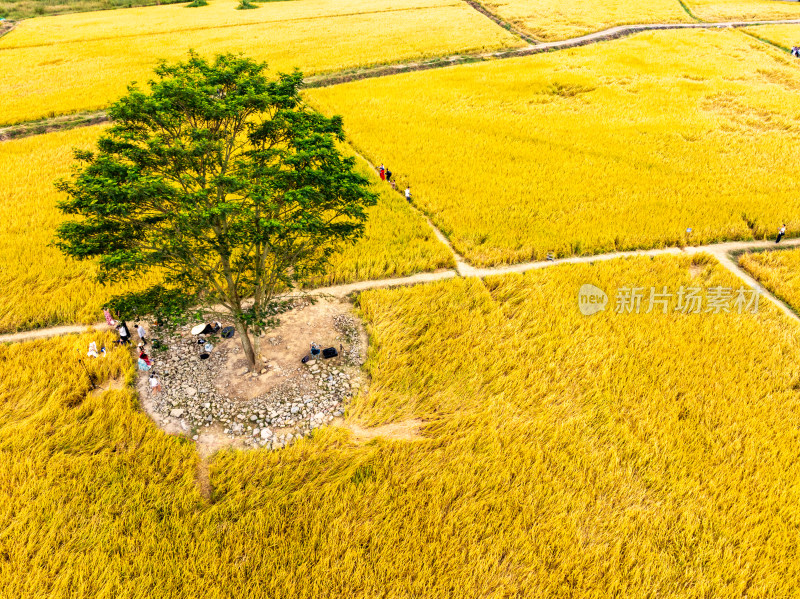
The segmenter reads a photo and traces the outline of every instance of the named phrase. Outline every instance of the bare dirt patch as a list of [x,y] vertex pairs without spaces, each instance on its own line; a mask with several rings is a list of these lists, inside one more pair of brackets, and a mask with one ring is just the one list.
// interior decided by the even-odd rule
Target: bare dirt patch
[[[295,307],[280,317],[280,326],[260,337],[262,361],[254,371],[250,371],[238,338],[226,339],[214,338],[210,358],[200,360],[202,349],[190,332],[191,325],[171,336],[160,335],[168,349],[152,354],[153,368],[148,372],[140,372],[137,382],[142,407],[165,432],[187,436],[194,440],[201,456],[206,457],[224,447],[264,447],[279,449],[342,416],[345,405],[355,392],[366,392],[366,382],[360,368],[366,355],[367,336],[359,320],[354,316],[351,303],[344,298],[326,297],[311,303],[304,301],[296,302]],[[326,360],[312,360],[305,364],[300,360],[308,354],[313,341],[323,348],[334,347],[340,356]],[[150,372],[155,372],[163,387],[161,392],[152,394],[148,380]]]
[[[263,364],[257,377],[233,377],[226,380],[220,379],[217,384],[217,388],[243,400],[249,400],[268,392],[278,385],[295,376],[304,356],[310,353],[310,345],[313,341],[323,348],[334,347],[341,353],[345,348],[340,339],[341,334],[334,325],[334,317],[343,313],[343,306],[349,312],[350,304],[337,299],[326,299],[318,300],[315,304],[302,304],[280,317],[280,326],[264,335],[260,341]],[[238,339],[234,337],[218,344],[217,349],[229,351],[224,368],[229,372],[240,373],[247,368],[247,362]]]

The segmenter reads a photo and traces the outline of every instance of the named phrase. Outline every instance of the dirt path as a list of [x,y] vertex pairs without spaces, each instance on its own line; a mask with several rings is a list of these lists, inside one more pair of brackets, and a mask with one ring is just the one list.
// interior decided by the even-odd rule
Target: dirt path
[[788,317],[800,323],[800,317],[790,307],[761,285],[748,273],[738,265],[738,261],[729,252],[714,250],[709,252],[716,258],[722,266],[738,277],[750,287],[757,290],[761,296],[766,298]]
[[105,111],[94,111],[69,115],[65,115],[37,121],[32,121],[0,128],[0,141],[4,141],[62,130],[66,130],[79,127],[89,126],[109,121],[109,117]]
[[[344,297],[364,290],[408,286],[450,279],[457,277],[483,277],[513,273],[519,273],[566,264],[587,263],[612,260],[637,256],[680,255],[685,254],[690,255],[704,252],[712,255],[727,269],[752,288],[757,289],[787,315],[800,323],[800,317],[740,268],[731,256],[731,252],[761,249],[792,247],[800,247],[800,238],[786,239],[778,246],[772,241],[738,241],[699,246],[629,251],[524,263],[499,267],[478,269],[467,264],[458,254],[454,253],[458,266],[458,270],[443,270],[435,272],[421,273],[412,276],[359,282],[310,290],[316,295],[329,295],[335,297]],[[0,343],[18,342],[84,332],[90,327],[86,325],[67,325],[9,334],[0,335]],[[105,326],[105,322],[97,324],[93,327]]]
[[0,335],[0,343],[27,341],[71,334],[78,334],[106,323],[98,323],[94,325],[66,325],[8,334]]
[[[346,72],[307,78],[304,82],[306,88],[327,87],[351,81],[388,76],[402,73],[448,67],[466,63],[518,57],[579,47],[629,36],[646,31],[686,29],[717,29],[742,28],[762,25],[785,24],[800,24],[800,19],[684,23],[664,24],[646,24],[617,26],[600,31],[560,41],[532,43],[526,47],[482,53],[472,53],[454,55],[422,61],[394,64],[354,70]],[[530,42],[530,36],[521,34],[516,27],[494,15],[493,20],[518,35],[526,41]],[[489,16],[484,8],[480,12]]]

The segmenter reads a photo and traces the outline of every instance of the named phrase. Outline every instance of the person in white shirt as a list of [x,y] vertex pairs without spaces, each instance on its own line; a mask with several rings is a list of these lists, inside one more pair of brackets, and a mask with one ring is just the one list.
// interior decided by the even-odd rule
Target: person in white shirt
[[139,336],[142,343],[142,344],[146,344],[147,343],[146,338],[146,332],[144,328],[140,323],[136,323],[136,327],[138,335]]
[[155,375],[155,373],[151,373],[149,380],[150,387],[151,393],[155,394],[160,392],[162,388],[160,382]]
[[411,199],[411,194],[410,187],[407,187],[405,190],[405,197],[407,201],[410,201]]
[[780,242],[786,231],[786,226],[784,223],[783,225],[779,230],[776,240],[776,244]]

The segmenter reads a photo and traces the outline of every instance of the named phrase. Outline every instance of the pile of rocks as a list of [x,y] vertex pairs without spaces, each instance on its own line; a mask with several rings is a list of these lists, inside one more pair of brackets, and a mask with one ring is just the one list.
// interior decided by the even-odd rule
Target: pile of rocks
[[249,372],[246,367],[233,374],[225,370],[231,355],[241,355],[239,348],[228,343],[229,349],[214,348],[207,359],[201,361],[199,348],[187,329],[161,341],[168,347],[154,356],[156,361],[154,369],[162,384],[163,391],[152,396],[152,408],[166,422],[170,419],[177,419],[184,430],[190,431],[197,440],[199,430],[215,425],[231,438],[241,438],[247,445],[279,449],[343,414],[343,405],[360,386],[356,372],[349,372],[338,358],[330,361],[314,360],[305,365],[299,364],[293,372],[284,373],[286,380],[263,394],[251,399],[236,397],[233,387],[236,377],[264,377],[267,371]]

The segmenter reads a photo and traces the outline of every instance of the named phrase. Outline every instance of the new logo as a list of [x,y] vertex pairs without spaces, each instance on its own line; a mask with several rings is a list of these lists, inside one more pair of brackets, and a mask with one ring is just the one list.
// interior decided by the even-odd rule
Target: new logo
[[593,285],[589,284],[585,284],[580,287],[578,298],[578,304],[580,312],[584,315],[590,316],[604,310],[608,301],[608,297],[604,291]]

